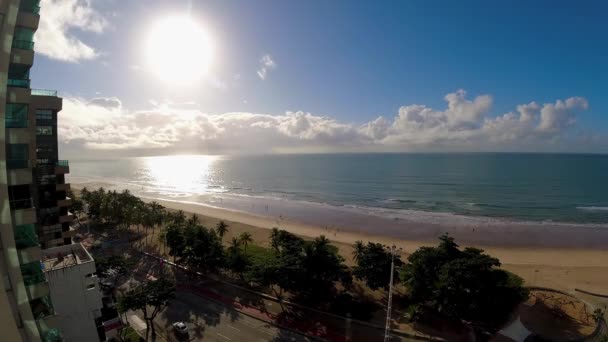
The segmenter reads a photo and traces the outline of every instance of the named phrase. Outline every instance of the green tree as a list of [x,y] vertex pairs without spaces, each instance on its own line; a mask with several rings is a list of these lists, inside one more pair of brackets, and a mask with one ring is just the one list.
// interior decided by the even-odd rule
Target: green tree
[[219,237],[220,237],[220,241],[224,241],[223,240],[224,235],[228,232],[228,228],[229,226],[222,220],[220,220],[217,225],[216,227],[216,231]]
[[[82,215],[85,214],[84,206],[84,202],[70,190],[67,190],[67,194],[66,192],[67,197],[71,198],[72,200],[71,212],[73,213],[76,218],[77,221],[80,229],[82,229],[81,218]],[[82,191],[83,191],[87,190],[84,187]]]
[[239,239],[240,244],[246,248],[248,244],[253,242],[252,234],[248,232],[244,232],[240,234]]
[[220,239],[213,231],[201,226],[186,226],[184,233],[185,240],[184,256],[188,264],[199,268],[205,272],[214,272],[224,266],[224,251]]
[[280,231],[277,227],[273,227],[271,233],[271,245],[273,249],[277,252],[278,252],[279,248],[279,239]]
[[157,314],[164,309],[175,296],[175,284],[163,278],[152,281],[148,280],[129,290],[118,298],[118,310],[123,313],[129,310],[138,311],[142,312],[146,326],[146,341],[148,336],[148,332],[151,328],[153,339],[156,335],[156,333],[153,321]]
[[353,261],[358,262],[361,256],[363,255],[365,247],[364,243],[360,240],[358,240],[354,243],[353,248]]
[[[357,257],[357,264],[353,270],[353,275],[357,278],[365,281],[368,287],[374,290],[381,288],[388,289],[390,280],[392,256],[390,251],[387,246],[377,243],[368,242],[368,244],[362,248]],[[394,260],[394,264],[395,268],[401,267],[403,263],[398,255],[395,255]],[[395,277],[395,281],[397,281],[399,277]]]
[[242,281],[244,279],[243,274],[247,268],[250,264],[249,258],[243,251],[241,247],[243,242],[239,239],[233,237],[230,245],[227,249],[227,258],[226,262],[228,269],[229,269],[236,274],[238,274]]
[[193,214],[188,218],[187,223],[187,224],[194,225],[198,225],[200,222],[199,217],[195,214]]
[[106,257],[99,257],[95,259],[96,273],[101,278],[108,278],[112,280],[114,287],[116,284],[120,279],[120,278],[129,273],[133,264],[131,261],[123,256],[117,255]]
[[603,320],[604,316],[604,311],[600,308],[596,308],[593,313],[592,316],[594,320],[596,323],[600,323]]
[[165,228],[165,236],[166,244],[169,249],[169,255],[173,256],[175,262],[175,257],[182,257],[184,251],[185,245],[185,241],[184,230],[182,226],[176,223],[172,223]]
[[509,315],[515,307],[528,298],[529,292],[523,285],[523,280],[510,272],[499,269],[500,264],[499,260],[483,253],[481,249],[471,248],[459,249],[453,238],[443,235],[440,239],[440,244],[436,247],[423,247],[411,254],[408,259],[409,263],[405,267],[403,274],[404,281],[409,290],[409,301],[423,312],[439,315],[455,321],[465,321],[488,330],[493,331],[499,327]]

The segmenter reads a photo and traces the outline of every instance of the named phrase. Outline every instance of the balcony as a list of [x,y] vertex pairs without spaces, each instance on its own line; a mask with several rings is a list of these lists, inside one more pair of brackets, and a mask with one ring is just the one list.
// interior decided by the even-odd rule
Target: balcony
[[40,320],[50,316],[54,315],[54,310],[51,301],[50,296],[46,296],[44,297],[35,299],[29,302],[35,319]]
[[72,206],[72,199],[68,197],[67,197],[64,199],[57,200],[57,206],[60,207],[68,207]]
[[20,11],[30,13],[35,15],[39,15],[40,13],[40,6],[36,5],[32,5],[28,6],[22,6],[20,7]]
[[9,186],[21,185],[32,184],[33,180],[32,173],[30,169],[15,169],[7,171],[8,181]]
[[40,299],[38,298],[43,298],[50,295],[49,283],[44,282],[33,285],[25,287],[28,294],[28,298],[31,300]]
[[34,43],[33,41],[21,40],[13,40],[12,45],[13,48],[32,51],[34,50]]
[[75,217],[71,212],[67,212],[67,214],[59,217],[59,223],[68,223],[72,222],[75,218]]
[[57,321],[56,316],[49,316],[43,319],[36,320],[36,324],[41,337],[41,342],[59,342],[63,341],[63,337],[61,335],[59,328],[52,328],[53,326],[57,326],[58,322]]
[[68,160],[58,160],[55,164],[55,174],[66,174],[70,172],[69,169],[69,164]]
[[15,210],[13,213],[13,221],[15,225],[20,225],[36,223],[37,222],[37,218],[36,209],[34,208],[26,208],[28,209]]
[[26,286],[29,286],[41,283],[47,281],[42,270],[42,265],[39,260],[37,261],[26,264],[21,265],[21,272],[23,276],[23,281]]
[[7,169],[11,170],[18,169],[26,169],[30,167],[30,165],[29,160],[11,159],[7,160],[6,161],[6,165]]
[[58,96],[57,90],[36,89],[31,89],[31,95],[40,96],[46,96],[57,97],[57,94]]
[[[17,17],[17,22],[16,24],[20,27],[28,28],[36,31],[38,28],[40,19],[39,12],[40,8],[37,6],[33,6],[27,9],[30,11],[20,10]],[[32,13],[37,11],[38,13]]]
[[56,191],[66,191],[70,190],[71,187],[69,183],[65,183],[63,184],[56,184]]
[[62,230],[62,237],[65,238],[72,238],[77,234],[78,230],[75,228],[71,226],[69,226],[67,230]]
[[17,249],[22,249],[39,246],[38,237],[36,233],[36,229],[34,224],[29,224],[25,225],[21,225],[15,226],[14,233],[14,237]]
[[33,208],[33,202],[32,198],[25,198],[23,199],[9,200],[11,210],[20,210]]
[[28,79],[8,79],[7,86],[12,87],[30,88],[30,80]]

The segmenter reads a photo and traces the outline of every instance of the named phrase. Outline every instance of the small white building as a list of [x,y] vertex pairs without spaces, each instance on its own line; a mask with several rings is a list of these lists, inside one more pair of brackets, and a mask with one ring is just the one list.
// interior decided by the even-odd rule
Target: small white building
[[98,279],[95,274],[96,269],[94,259],[81,244],[71,244],[46,249],[42,251],[43,257],[43,269],[50,288],[50,293],[59,328],[65,341],[99,341],[96,319],[101,318],[102,298]]

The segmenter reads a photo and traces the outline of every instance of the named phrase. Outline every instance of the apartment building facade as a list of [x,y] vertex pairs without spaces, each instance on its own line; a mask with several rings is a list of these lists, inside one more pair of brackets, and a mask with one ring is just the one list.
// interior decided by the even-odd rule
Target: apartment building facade
[[[87,302],[85,298],[100,298],[99,289],[80,288],[87,281],[74,276],[67,276],[68,272],[53,273],[58,268],[45,268],[54,248],[65,246],[79,250],[82,246],[72,247],[75,231],[71,226],[74,216],[68,211],[72,200],[65,195],[70,187],[65,182],[65,176],[69,171],[69,163],[58,159],[57,138],[57,113],[62,109],[62,99],[53,91],[31,89],[29,73],[34,61],[34,36],[39,24],[39,0],[0,0],[0,140],[4,146],[0,148],[0,266],[0,328],[2,341],[66,341],[60,328],[65,327],[81,312],[80,306],[89,308],[90,324],[85,324],[79,329],[88,329],[83,334],[95,333],[95,309],[90,306],[99,304],[101,308],[101,301],[91,300]],[[94,271],[94,259],[84,251],[90,257],[74,266],[85,269],[88,275]],[[65,305],[62,288],[78,289],[84,293],[68,296],[73,305]],[[54,301],[58,301],[63,312],[54,307]]]

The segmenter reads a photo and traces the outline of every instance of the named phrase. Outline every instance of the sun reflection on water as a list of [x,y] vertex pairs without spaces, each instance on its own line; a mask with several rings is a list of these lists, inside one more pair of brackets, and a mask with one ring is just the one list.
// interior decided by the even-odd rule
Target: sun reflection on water
[[143,183],[150,186],[156,191],[177,195],[196,194],[201,194],[209,192],[216,192],[220,189],[215,185],[216,169],[213,165],[222,158],[219,156],[195,155],[177,155],[175,156],[162,156],[141,158],[142,162],[140,170],[140,178]]

